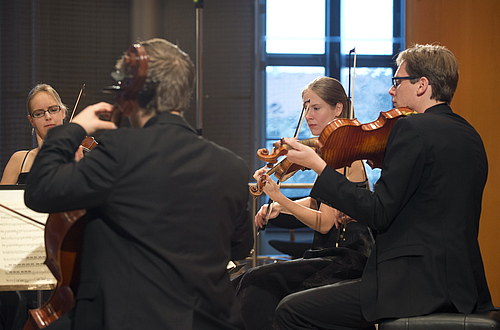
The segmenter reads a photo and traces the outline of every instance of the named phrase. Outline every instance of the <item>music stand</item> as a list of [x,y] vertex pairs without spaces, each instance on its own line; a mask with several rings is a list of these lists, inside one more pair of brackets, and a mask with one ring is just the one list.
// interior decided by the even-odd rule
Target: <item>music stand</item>
[[[46,257],[44,239],[44,226],[33,222],[3,207],[0,207],[0,291],[47,290],[54,289],[57,282],[44,262]],[[0,185],[0,204],[40,222],[45,223],[48,217],[47,214],[35,212],[27,207],[24,202],[24,185]]]

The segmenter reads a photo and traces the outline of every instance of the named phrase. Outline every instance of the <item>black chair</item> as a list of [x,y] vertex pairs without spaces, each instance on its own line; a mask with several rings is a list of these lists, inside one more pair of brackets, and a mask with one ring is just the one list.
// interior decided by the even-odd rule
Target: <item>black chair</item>
[[312,243],[312,239],[307,241],[295,241],[295,230],[301,228],[309,228],[293,216],[286,214],[282,213],[275,218],[270,220],[269,223],[272,226],[282,228],[289,229],[290,233],[290,241],[276,240],[269,240],[269,244],[274,248],[280,252],[289,255],[293,259],[302,257],[305,251],[311,248]]
[[438,313],[425,316],[409,317],[382,321],[378,326],[378,330],[461,330],[485,330],[500,329],[500,311],[493,311],[486,314],[468,314],[470,315],[455,313]]

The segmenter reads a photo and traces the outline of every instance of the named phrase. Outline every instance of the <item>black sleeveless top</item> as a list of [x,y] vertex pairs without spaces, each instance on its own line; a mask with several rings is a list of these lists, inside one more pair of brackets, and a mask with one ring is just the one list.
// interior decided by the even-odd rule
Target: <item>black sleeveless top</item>
[[[26,182],[26,178],[29,172],[20,172],[20,173],[18,177],[16,185],[17,184],[25,184]],[[26,159],[31,150],[29,150],[26,154],[21,165],[20,169],[22,170]]]
[[[305,252],[304,258],[321,257],[332,255],[336,255],[338,248],[346,248],[357,251],[369,257],[374,241],[372,231],[366,226],[354,221],[347,223],[345,230],[340,229],[340,234],[338,229],[334,226],[332,228],[328,233],[324,234],[315,231],[311,249]],[[358,183],[359,187],[367,188],[367,181]],[[338,247],[335,245],[339,242]]]

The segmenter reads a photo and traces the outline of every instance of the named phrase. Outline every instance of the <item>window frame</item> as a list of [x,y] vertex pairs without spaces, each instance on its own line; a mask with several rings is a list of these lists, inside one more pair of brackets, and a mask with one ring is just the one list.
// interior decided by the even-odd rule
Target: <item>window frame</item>
[[[349,54],[341,54],[341,0],[325,0],[325,39],[326,45],[324,54],[279,54],[266,52],[266,0],[259,0],[256,4],[256,54],[259,54],[256,69],[256,97],[257,111],[256,115],[258,134],[256,150],[266,145],[266,66],[323,66],[327,76],[334,77],[340,80],[342,68],[349,67]],[[357,67],[391,67],[394,73],[397,68],[393,56],[405,48],[404,27],[405,0],[393,0],[393,55],[357,55],[356,60]],[[263,166],[263,162],[257,160],[256,168]],[[347,92],[349,87],[345,86]]]

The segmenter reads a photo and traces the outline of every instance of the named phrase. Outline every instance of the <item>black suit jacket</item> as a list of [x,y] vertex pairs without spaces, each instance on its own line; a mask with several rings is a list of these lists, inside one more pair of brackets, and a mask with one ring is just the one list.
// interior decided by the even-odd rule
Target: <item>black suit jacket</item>
[[74,317],[75,329],[243,329],[226,268],[229,259],[241,259],[247,255],[253,243],[251,219],[247,216],[249,169],[243,160],[230,151],[202,138],[179,116],[166,113],[153,118],[142,128],[124,128],[106,132],[99,140],[99,145],[78,163],[72,160],[76,149],[85,136],[84,130],[76,124],[69,124],[51,129],[28,177],[25,194],[26,205],[36,210],[51,213],[77,209],[87,209],[88,220],[85,230],[82,257],[82,269]]
[[361,302],[363,314],[367,320],[422,315],[446,309],[453,305],[463,314],[493,309],[485,277],[479,246],[477,239],[478,234],[482,195],[487,176],[487,158],[481,138],[471,125],[461,117],[453,113],[449,106],[442,104],[430,108],[423,114],[417,114],[398,120],[392,129],[388,141],[380,179],[375,186],[373,193],[359,188],[328,167],[320,175],[310,195],[329,204],[377,231],[376,242],[365,268],[361,284]]

